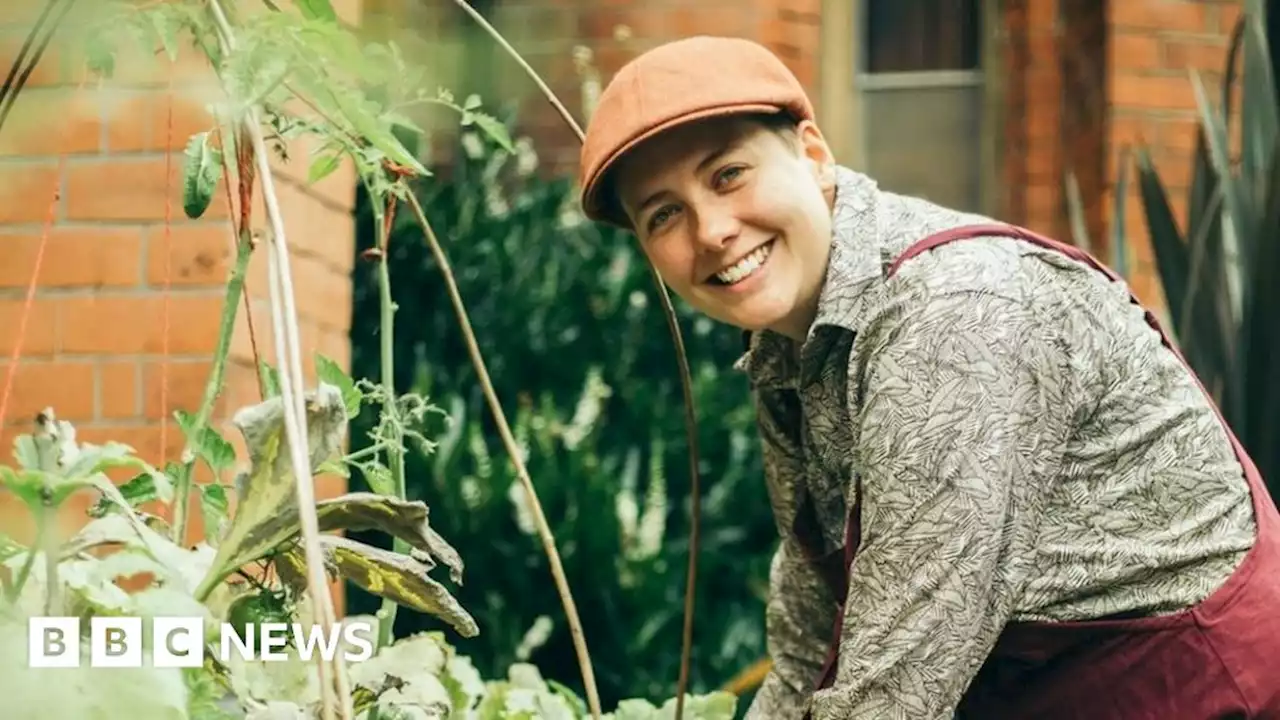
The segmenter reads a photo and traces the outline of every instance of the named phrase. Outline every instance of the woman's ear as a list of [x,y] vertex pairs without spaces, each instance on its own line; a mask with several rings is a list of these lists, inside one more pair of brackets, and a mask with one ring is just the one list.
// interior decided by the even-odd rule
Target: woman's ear
[[815,177],[824,190],[835,186],[835,159],[831,149],[820,129],[814,121],[805,119],[797,127],[797,133],[803,155],[811,164],[814,169]]

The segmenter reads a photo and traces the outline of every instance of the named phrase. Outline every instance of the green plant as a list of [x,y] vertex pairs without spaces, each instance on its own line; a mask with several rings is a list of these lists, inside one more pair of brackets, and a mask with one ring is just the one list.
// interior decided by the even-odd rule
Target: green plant
[[[1248,0],[1235,28],[1223,71],[1221,107],[1215,106],[1198,72],[1190,74],[1200,112],[1187,216],[1180,224],[1173,214],[1167,191],[1146,148],[1139,145],[1136,160],[1141,197],[1172,324],[1180,348],[1273,489],[1280,489],[1280,344],[1280,333],[1274,317],[1280,298],[1280,114],[1263,2]],[[1233,113],[1232,95],[1239,85],[1238,115]],[[1238,122],[1239,145],[1231,143],[1231,129]]]
[[[395,609],[402,605],[441,618],[463,637],[477,633],[476,621],[428,571],[443,563],[456,583],[461,581],[462,559],[430,526],[426,504],[405,500],[404,460],[410,441],[426,453],[434,446],[420,427],[435,410],[423,396],[395,393],[391,293],[385,240],[391,214],[401,200],[409,206],[436,256],[469,344],[474,364],[531,506],[540,516],[538,501],[491,388],[439,243],[408,182],[431,174],[393,133],[396,128],[416,129],[402,110],[418,104],[448,109],[506,146],[503,128],[471,97],[459,105],[447,91],[422,87],[422,74],[404,64],[394,44],[364,44],[339,22],[327,0],[299,0],[286,7],[268,1],[250,11],[229,0],[192,0],[167,3],[100,3],[77,19],[78,41],[89,68],[109,77],[122,44],[150,55],[157,47],[175,60],[187,41],[208,59],[218,80],[210,107],[217,123],[187,143],[182,202],[189,217],[198,217],[210,206],[219,179],[237,184],[236,261],[228,282],[214,365],[198,412],[177,417],[188,442],[181,461],[157,470],[122,445],[82,446],[74,441],[74,429],[46,411],[35,434],[18,439],[15,467],[0,468],[0,481],[31,508],[42,531],[32,547],[4,541],[5,563],[15,574],[4,605],[7,640],[22,636],[20,621],[36,612],[133,615],[196,614],[211,622],[257,618],[304,618],[323,627],[338,626],[325,575],[343,577],[383,596],[375,658],[368,666],[325,661],[291,663],[296,683],[282,689],[270,679],[285,669],[206,666],[189,672],[146,667],[119,683],[90,668],[75,675],[84,692],[55,692],[46,684],[64,679],[19,666],[4,676],[16,696],[36,699],[41,713],[70,717],[106,717],[123,710],[140,717],[431,717],[528,718],[554,700],[518,668],[509,681],[464,691],[446,662],[406,668],[419,649],[414,639],[394,641]],[[308,393],[304,387],[286,229],[275,190],[269,153],[287,154],[292,140],[307,139],[314,149],[309,173],[313,183],[334,170],[344,158],[354,162],[384,241],[372,258],[379,263],[380,325],[384,338],[380,382],[354,382],[323,357],[317,360],[321,383]],[[236,412],[233,422],[245,439],[248,466],[232,485],[195,482],[200,463],[218,475],[237,466],[236,453],[212,422],[249,257],[258,245],[251,233],[249,202],[256,179],[265,198],[276,369],[260,361],[264,401]],[[70,494],[87,488],[103,494],[84,530],[68,543],[57,543],[47,531],[51,514]],[[313,478],[317,472],[356,470],[376,492],[316,502]],[[349,419],[369,405],[378,405],[367,447],[340,455]],[[579,622],[545,518],[536,522],[571,627]],[[590,710],[566,699],[565,717],[601,716],[581,632],[574,636]],[[185,548],[188,498],[198,491],[207,531],[203,543]],[[698,717],[717,718],[733,714],[733,698],[719,695],[688,702]],[[326,532],[375,528],[395,538],[392,552]],[[661,717],[666,712],[637,701],[619,705],[617,717]],[[172,526],[140,508],[155,503],[169,506]],[[125,593],[115,581],[146,574],[139,592]],[[117,489],[107,471],[133,469],[136,476]],[[676,716],[687,698],[674,699]]]

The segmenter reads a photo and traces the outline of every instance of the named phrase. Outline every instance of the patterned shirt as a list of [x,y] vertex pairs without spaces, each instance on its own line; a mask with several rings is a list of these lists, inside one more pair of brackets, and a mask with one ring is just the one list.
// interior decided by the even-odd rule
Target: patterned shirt
[[[774,332],[757,333],[737,366],[750,376],[762,436],[767,488],[782,541],[772,563],[766,632],[773,666],[747,716],[753,720],[791,720],[811,709],[814,720],[949,718],[1007,622],[1166,614],[1199,602],[1226,581],[1253,543],[1255,530],[1249,489],[1225,433],[1194,379],[1129,301],[1128,289],[1062,254],[1008,238],[978,238],[941,247],[904,263],[889,283],[883,277],[889,262],[914,242],[939,230],[992,220],[883,191],[866,175],[839,169],[834,241],[815,324],[802,346]],[[861,485],[861,541],[852,567],[836,679],[830,688],[814,693],[836,618],[836,600],[802,553],[794,522],[801,511],[814,516],[820,553],[842,547],[847,508]]]

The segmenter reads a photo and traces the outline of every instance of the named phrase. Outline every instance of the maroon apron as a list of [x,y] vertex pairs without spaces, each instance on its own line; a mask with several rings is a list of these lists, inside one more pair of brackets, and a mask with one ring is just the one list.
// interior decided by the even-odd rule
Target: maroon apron
[[[1076,622],[1009,622],[959,704],[956,717],[962,720],[995,720],[1033,718],[1043,720],[1249,720],[1280,717],[1280,516],[1254,464],[1224,421],[1223,423],[1252,492],[1257,528],[1257,542],[1228,581],[1200,604],[1172,615],[1131,618],[1118,617]],[[811,556],[840,600],[833,640],[816,688],[828,688],[835,679],[849,570],[860,540],[860,487],[847,521],[845,547],[821,557]],[[1014,226],[996,224],[959,227],[933,235],[909,247],[887,270],[890,277],[906,259],[946,243],[975,237],[1008,236],[1064,253],[1118,281],[1117,275],[1080,249]],[[1165,345],[1187,364],[1149,310],[1145,319],[1162,337]]]

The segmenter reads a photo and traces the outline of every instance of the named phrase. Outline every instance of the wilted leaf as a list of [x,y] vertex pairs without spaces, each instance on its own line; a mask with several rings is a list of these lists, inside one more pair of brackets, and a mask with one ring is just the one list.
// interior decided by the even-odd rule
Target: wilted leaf
[[124,550],[141,552],[153,559],[164,572],[159,573],[166,579],[178,584],[188,592],[194,590],[198,582],[208,571],[213,556],[212,549],[203,543],[194,550],[183,548],[125,513],[114,513],[90,522],[60,548],[60,554],[63,559],[69,559],[90,551],[110,547],[118,547]]
[[217,183],[222,174],[221,153],[210,143],[210,132],[204,131],[191,137],[186,147],[185,154],[183,186],[183,200],[184,210],[189,218],[196,219],[204,214],[212,200]]
[[[251,465],[250,470],[238,479],[236,512],[220,543],[216,559],[201,589],[202,595],[225,576],[246,564],[270,554],[280,542],[278,518],[296,512],[295,480],[284,428],[283,398],[276,397],[238,411],[233,420],[245,439]],[[346,427],[345,410],[340,392],[336,387],[322,383],[315,392],[308,393],[305,404],[310,461],[313,469],[332,455],[341,444]]]
[[[462,585],[463,562],[458,552],[429,526],[429,508],[422,501],[408,501],[372,493],[351,493],[340,497],[319,502],[316,507],[320,532],[379,530],[404,541],[414,548],[427,554],[431,562],[438,560],[449,568],[451,581]],[[271,538],[263,543],[276,547],[300,534],[300,519],[295,505],[265,521],[258,531],[260,537]]]
[[[332,574],[355,583],[373,594],[390,599],[405,607],[444,619],[463,637],[474,637],[480,632],[475,620],[445,588],[429,576],[430,567],[414,557],[381,549],[338,536],[324,535],[320,539],[328,571]],[[276,566],[282,579],[292,584],[305,586],[305,559],[300,548],[278,556]]]

